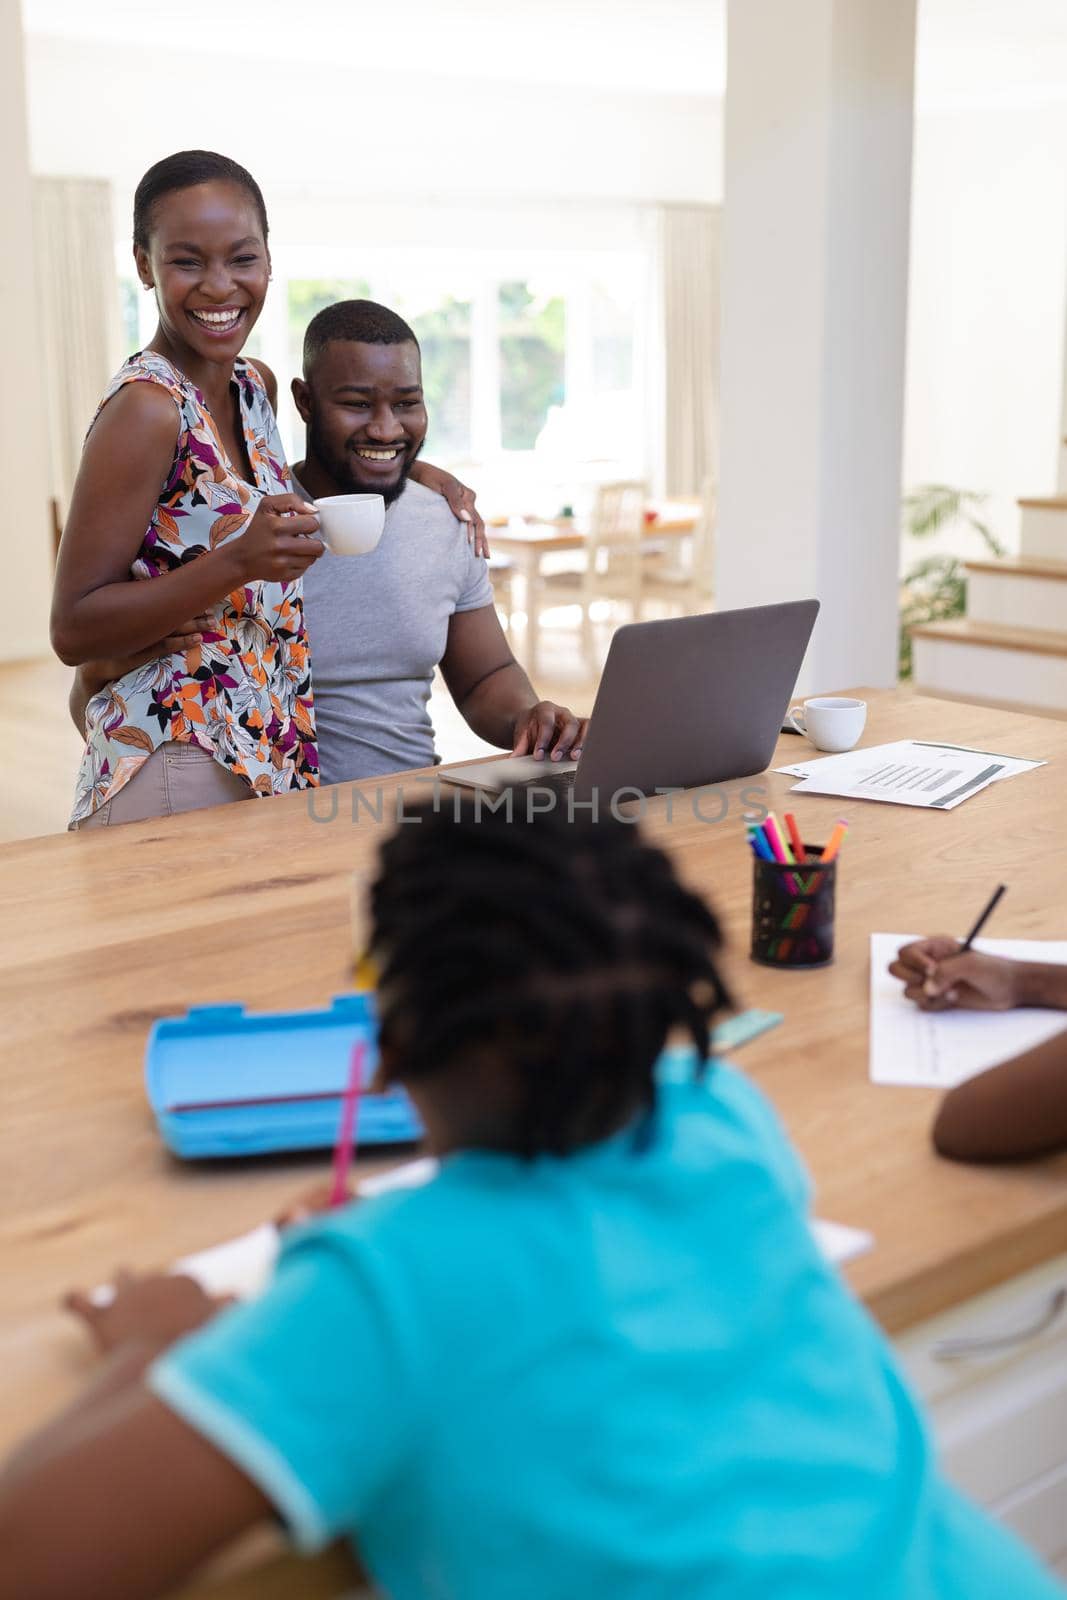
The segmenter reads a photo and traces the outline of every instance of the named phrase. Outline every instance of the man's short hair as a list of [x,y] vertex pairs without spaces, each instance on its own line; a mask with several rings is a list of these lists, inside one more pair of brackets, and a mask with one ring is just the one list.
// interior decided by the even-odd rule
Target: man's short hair
[[414,332],[404,320],[388,308],[368,300],[357,299],[337,302],[318,312],[308,325],[303,342],[303,370],[305,381],[310,377],[311,369],[327,344],[339,340],[385,345],[413,342],[418,348],[418,341]]

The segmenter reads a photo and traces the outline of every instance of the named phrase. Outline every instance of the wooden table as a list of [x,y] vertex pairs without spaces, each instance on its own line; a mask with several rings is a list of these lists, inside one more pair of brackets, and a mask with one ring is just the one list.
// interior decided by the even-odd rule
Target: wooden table
[[[579,552],[587,547],[587,535],[580,522],[570,518],[539,519],[531,518],[518,523],[512,521],[503,526],[489,525],[492,553],[512,557],[520,562],[524,576],[529,577],[543,556]],[[654,522],[645,524],[642,536],[647,543],[655,543],[664,538],[684,538],[692,535],[699,523],[699,507],[680,502],[665,503]]]
[[[539,622],[536,606],[531,601],[542,562],[546,557],[585,551],[588,540],[580,521],[572,518],[529,518],[517,524],[513,520],[505,526],[490,525],[490,543],[493,554],[507,557],[515,563],[523,580],[523,598],[527,616],[524,655],[531,673],[536,671]],[[664,539],[680,539],[692,536],[698,524],[702,509],[695,502],[663,501],[648,507],[656,512],[656,520],[645,525],[642,538],[650,546]]]
[[[156,1265],[250,1227],[327,1168],[325,1156],[182,1166],[164,1153],[146,1107],[140,1074],[150,1022],[195,1004],[239,1000],[254,1009],[315,1005],[347,987],[351,951],[351,872],[368,872],[397,786],[382,784],[382,822],[372,819],[373,782],[109,830],[23,841],[0,848],[0,1001],[5,1024],[0,1220],[5,1316],[0,1336],[0,1428],[8,1445],[71,1395],[90,1366],[84,1339],[56,1309],[65,1288],[106,1279],[117,1264]],[[902,1330],[1063,1251],[1067,1234],[1067,1157],[1001,1170],[962,1167],[938,1160],[929,1143],[933,1091],[872,1087],[867,1078],[868,933],[963,931],[998,880],[1010,885],[992,931],[1001,936],[1063,937],[1067,923],[1067,862],[1062,823],[1067,724],[901,694],[871,693],[866,744],[904,737],[941,737],[1050,761],[1048,766],[991,787],[948,814],[822,798],[786,799],[792,780],[772,773],[723,787],[720,802],[702,801],[709,822],[694,815],[690,796],[649,803],[648,832],[671,851],[686,878],[709,893],[724,920],[732,949],[728,970],[740,1003],[784,1012],[785,1025],[745,1047],[740,1061],[774,1100],[815,1179],[820,1214],[873,1231],[877,1248],[847,1268],[850,1281],[888,1331]],[[843,808],[853,824],[838,870],[837,962],[818,972],[779,973],[746,960],[752,865],[742,831],[740,792],[762,785],[773,807],[796,809],[806,838],[823,838]],[[809,755],[807,743],[783,736],[778,761]],[[302,1567],[293,1595],[318,1593]],[[407,803],[428,792],[403,775]]]
[[[555,528],[561,535],[573,537],[578,543],[563,545],[567,549],[582,548],[585,536],[580,518],[559,516],[551,518],[534,515],[502,515],[486,518],[494,549],[501,538],[521,537],[526,530],[537,533]],[[650,502],[646,512],[653,513],[655,520],[647,526],[648,536],[653,537],[657,534],[691,534],[695,529],[702,514],[702,506],[698,500],[663,500]]]

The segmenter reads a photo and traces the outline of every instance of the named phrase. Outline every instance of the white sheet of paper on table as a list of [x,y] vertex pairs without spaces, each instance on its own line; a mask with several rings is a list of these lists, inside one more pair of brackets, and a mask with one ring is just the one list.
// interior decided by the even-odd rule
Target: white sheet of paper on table
[[[252,1298],[263,1291],[271,1276],[280,1248],[279,1232],[273,1223],[267,1223],[217,1245],[175,1260],[168,1270],[172,1274],[192,1277],[212,1296],[231,1294],[243,1299]],[[437,1163],[429,1158],[422,1158],[363,1179],[358,1186],[360,1195],[373,1196],[394,1189],[417,1186],[429,1180],[437,1170]],[[93,1290],[90,1297],[95,1304],[105,1307],[114,1297],[114,1285],[104,1284]]]
[[905,740],[787,765],[775,770],[802,779],[790,792],[832,795],[842,798],[866,799],[949,811],[985,788],[1045,763],[957,746]]
[[[251,1299],[266,1290],[279,1254],[280,1236],[274,1225],[269,1222],[220,1244],[176,1260],[169,1270],[172,1274],[192,1277],[211,1295],[233,1294],[242,1299]],[[872,1235],[840,1224],[813,1220],[812,1230],[827,1260],[841,1264],[873,1246]],[[359,1184],[359,1194],[370,1197],[398,1189],[418,1187],[436,1174],[437,1162],[430,1158],[422,1158],[367,1178]],[[105,1307],[114,1297],[114,1286],[105,1283],[92,1292],[93,1303]]]
[[[938,1013],[925,1012],[904,997],[903,984],[886,970],[900,948],[918,935],[877,933],[871,935],[869,1078],[875,1083],[949,1088],[1066,1030],[1067,1014],[1029,1007],[1003,1012],[957,1010]],[[1015,959],[1067,964],[1067,941],[977,939],[974,949]]]
[[864,1230],[822,1219],[812,1219],[811,1226],[815,1239],[826,1259],[832,1263],[839,1265],[866,1253],[874,1247],[875,1240],[872,1234]]

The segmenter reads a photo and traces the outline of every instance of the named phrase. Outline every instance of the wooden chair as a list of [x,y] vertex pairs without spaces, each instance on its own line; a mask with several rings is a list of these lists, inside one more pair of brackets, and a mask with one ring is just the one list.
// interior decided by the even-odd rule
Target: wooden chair
[[704,483],[701,493],[701,514],[690,544],[687,562],[680,561],[676,543],[670,550],[662,547],[648,552],[642,564],[641,600],[653,599],[677,606],[683,615],[710,610],[714,602],[714,565],[717,504],[717,482],[709,478]]
[[592,674],[598,671],[591,607],[598,600],[622,601],[630,606],[633,620],[640,619],[642,595],[642,542],[648,491],[644,482],[628,481],[600,485],[596,492],[581,567],[559,572],[539,572],[527,600],[530,612],[552,605],[576,604],[581,607],[582,654]]

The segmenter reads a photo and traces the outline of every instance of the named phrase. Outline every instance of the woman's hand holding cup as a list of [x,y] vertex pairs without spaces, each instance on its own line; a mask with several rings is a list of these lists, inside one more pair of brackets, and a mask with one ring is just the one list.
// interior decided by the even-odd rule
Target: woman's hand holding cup
[[320,520],[320,536],[332,555],[355,556],[368,554],[377,547],[384,528],[385,508],[384,496],[376,493],[349,493],[321,498],[315,501],[315,508]]
[[236,565],[240,583],[256,580],[287,583],[302,576],[309,566],[323,554],[325,546],[319,537],[319,523],[316,508],[295,494],[264,495],[243,533],[226,547]]

